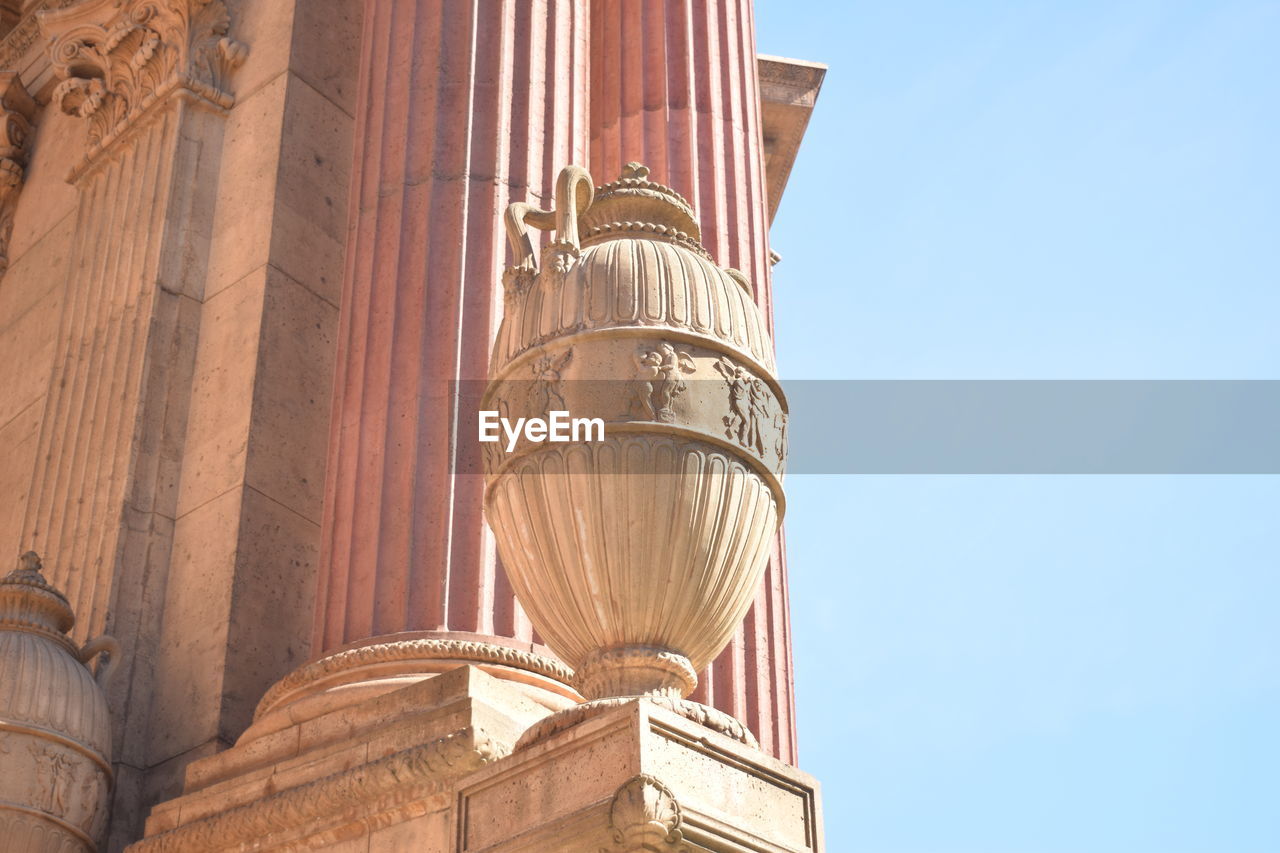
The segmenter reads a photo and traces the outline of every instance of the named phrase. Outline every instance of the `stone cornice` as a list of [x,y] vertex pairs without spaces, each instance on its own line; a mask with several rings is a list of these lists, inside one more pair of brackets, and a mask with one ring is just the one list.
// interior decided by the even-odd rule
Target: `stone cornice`
[[4,38],[0,40],[0,68],[10,69],[18,67],[23,57],[36,41],[40,33],[38,16],[42,11],[59,9],[70,5],[76,0],[40,0],[27,11],[24,16]]
[[55,74],[60,80],[50,101],[67,114],[89,119],[87,162],[93,159],[171,93],[182,91],[220,110],[230,107],[234,100],[227,83],[228,74],[244,60],[248,48],[228,36],[231,20],[224,0],[87,0],[72,7],[38,13],[39,27],[49,41],[48,54]]
[[762,55],[757,57],[762,115],[762,130],[765,152],[769,218],[771,223],[776,213],[826,72],[826,66],[820,63]]
[[25,171],[29,152],[36,106],[16,73],[12,71],[0,71],[0,277],[8,268],[8,247],[13,225],[13,218],[19,196],[25,180]]

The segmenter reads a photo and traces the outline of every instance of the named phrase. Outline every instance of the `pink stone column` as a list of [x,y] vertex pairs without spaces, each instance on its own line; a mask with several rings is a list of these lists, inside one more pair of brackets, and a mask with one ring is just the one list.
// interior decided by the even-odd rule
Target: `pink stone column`
[[[719,264],[743,271],[754,285],[757,301],[772,325],[767,203],[752,0],[592,0],[590,28],[591,111],[590,170],[599,181],[613,178],[629,160],[649,166],[654,179],[672,187],[689,199],[699,216],[703,243]],[[792,664],[784,550],[780,533],[758,597],[736,638],[701,679],[695,699],[717,706],[747,724],[767,751],[788,762],[796,761]]]
[[[458,439],[464,412],[477,408],[501,307],[500,280],[507,245],[500,215],[513,200],[550,205],[552,182],[561,165],[585,161],[587,0],[366,0],[350,222],[322,534],[322,560],[312,656],[351,644],[408,632],[464,632],[528,642],[533,635],[498,566],[492,539],[483,519],[481,477],[454,477],[454,470],[479,469],[472,441]],[[460,392],[455,380],[476,380]]]
[[[504,577],[483,519],[481,478],[453,476],[456,470],[480,470],[470,441],[458,440],[464,412],[477,408],[501,305],[499,280],[506,253],[500,215],[512,200],[551,207],[551,183],[563,164],[588,162],[597,180],[610,180],[632,159],[644,162],[697,206],[707,247],[720,263],[746,272],[768,313],[770,302],[766,209],[752,12],[749,0],[696,0],[680,3],[585,0],[366,0],[347,262],[326,486],[313,658],[347,647],[394,643],[398,638],[468,634],[505,646],[529,644],[534,636]],[[735,641],[703,679],[699,696],[747,722],[768,752],[794,761],[794,722],[785,571],[778,546],[757,601]],[[317,666],[267,695],[266,707],[307,682],[324,683],[331,669]],[[454,380],[475,380],[460,393]]]

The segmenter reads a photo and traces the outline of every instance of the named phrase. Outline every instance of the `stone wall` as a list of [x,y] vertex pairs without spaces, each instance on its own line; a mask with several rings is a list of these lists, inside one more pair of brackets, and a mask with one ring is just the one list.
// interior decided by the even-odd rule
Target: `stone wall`
[[[142,70],[155,69],[161,95],[147,100],[148,79],[130,80],[122,115],[87,114],[75,84],[79,65],[61,67],[47,46],[75,27],[99,24],[112,33],[136,3],[84,2],[60,12],[56,0],[35,6],[0,45],[0,71],[13,70],[37,104],[22,187],[13,208],[7,270],[0,282],[0,551],[40,550],[52,581],[67,590],[79,619],[75,639],[109,632],[123,643],[122,666],[108,693],[114,726],[116,785],[111,848],[137,837],[148,806],[175,793],[185,764],[226,747],[247,724],[264,690],[307,658],[347,205],[361,6],[342,0],[204,3],[170,0],[143,28],[158,36],[158,46]],[[236,67],[224,80],[225,103],[198,88],[204,47]],[[170,63],[197,65],[195,86],[164,91]],[[138,29],[105,62],[128,62],[147,34]],[[108,86],[107,108],[121,103]],[[41,5],[56,13],[35,19]]]

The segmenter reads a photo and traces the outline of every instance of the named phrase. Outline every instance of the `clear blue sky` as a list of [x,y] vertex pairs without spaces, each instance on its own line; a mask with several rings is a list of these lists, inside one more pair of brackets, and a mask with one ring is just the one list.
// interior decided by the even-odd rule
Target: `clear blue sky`
[[[831,69],[775,226],[778,349],[783,376],[794,379],[1280,379],[1280,2],[826,2],[757,0],[757,45],[762,52],[827,62]],[[1280,477],[824,477],[790,478],[788,528],[802,765],[824,782],[828,848],[835,853],[1146,853],[1280,851]]]

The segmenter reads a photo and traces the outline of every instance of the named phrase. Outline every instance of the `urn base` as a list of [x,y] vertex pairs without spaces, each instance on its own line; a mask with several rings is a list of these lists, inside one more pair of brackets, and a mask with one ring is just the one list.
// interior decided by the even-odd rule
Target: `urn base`
[[588,699],[599,699],[615,697],[664,696],[678,698],[691,694],[698,684],[697,673],[689,658],[673,650],[645,645],[627,645],[596,650],[588,655],[576,668],[574,681],[581,694]]

